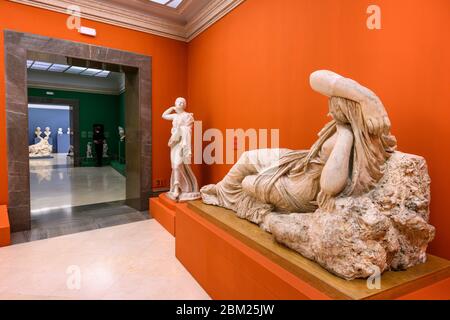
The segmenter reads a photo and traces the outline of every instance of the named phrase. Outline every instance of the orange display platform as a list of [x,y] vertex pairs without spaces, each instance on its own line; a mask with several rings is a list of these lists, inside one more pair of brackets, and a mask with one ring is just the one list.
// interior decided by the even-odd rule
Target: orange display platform
[[10,227],[8,215],[7,206],[5,205],[0,205],[0,247],[6,246],[10,245]]
[[164,194],[160,194],[158,198],[150,198],[149,202],[150,213],[155,220],[156,220],[168,231],[175,237],[175,217],[176,213],[175,209],[179,204],[174,201],[170,199]]
[[416,266],[405,271],[398,272],[388,271],[381,276],[381,288],[371,290],[367,285],[367,281],[362,279],[347,281],[335,276],[316,263],[275,242],[272,236],[248,221],[237,218],[233,212],[221,208],[205,205],[200,200],[176,206],[176,256],[213,299],[342,299],[360,300],[365,299],[450,299],[450,261],[429,255],[427,263]]

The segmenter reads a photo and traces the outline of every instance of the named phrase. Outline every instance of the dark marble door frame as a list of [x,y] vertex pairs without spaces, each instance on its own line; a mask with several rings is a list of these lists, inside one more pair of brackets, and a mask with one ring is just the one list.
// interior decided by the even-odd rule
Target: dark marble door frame
[[127,195],[127,203],[140,210],[148,210],[148,199],[151,195],[151,156],[151,125],[152,91],[151,72],[152,62],[151,57],[125,51],[31,34],[5,30],[4,35],[5,58],[6,117],[7,139],[8,181],[8,211],[12,232],[30,230],[30,198],[28,140],[28,108],[27,85],[27,69],[26,65],[27,55],[31,52],[47,54],[51,54],[121,66],[126,73],[131,69],[134,86],[127,94],[134,97],[132,106],[127,105],[126,112],[126,118],[132,115],[135,120],[132,128],[127,128],[127,139],[130,132],[132,138],[127,141],[127,149],[134,150],[133,154],[126,154],[134,159],[127,166],[127,191],[129,186],[133,186],[133,192]]

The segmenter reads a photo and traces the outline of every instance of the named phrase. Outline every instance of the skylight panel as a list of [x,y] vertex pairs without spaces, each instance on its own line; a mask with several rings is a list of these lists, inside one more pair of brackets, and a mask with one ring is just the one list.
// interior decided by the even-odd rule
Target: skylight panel
[[110,73],[110,71],[104,70],[100,72],[94,75],[94,76],[98,77],[102,77],[104,78],[108,77],[108,76]]
[[31,66],[30,68],[34,70],[47,70],[51,65],[51,63],[39,61],[35,61]]
[[171,1],[169,0],[151,0],[149,1],[164,5],[169,2]]
[[91,76],[96,74],[102,72],[102,70],[98,69],[89,68],[87,69],[81,73],[82,75]]
[[92,77],[93,76],[103,78],[107,78],[111,72],[107,70],[91,68],[76,66],[72,66],[64,64],[56,64],[45,62],[39,61],[27,60],[27,68],[30,69],[44,71],[70,74],[77,75],[88,76]]
[[48,70],[48,71],[57,72],[64,72],[66,70],[70,67],[69,65],[59,64],[53,64]]
[[180,5],[183,0],[174,0],[166,4],[168,6],[175,9]]
[[83,67],[73,66],[72,66],[70,68],[65,71],[65,73],[75,74],[79,74],[88,68]]
[[175,9],[181,4],[183,0],[149,0],[152,2],[157,3],[161,5],[164,5],[171,8]]

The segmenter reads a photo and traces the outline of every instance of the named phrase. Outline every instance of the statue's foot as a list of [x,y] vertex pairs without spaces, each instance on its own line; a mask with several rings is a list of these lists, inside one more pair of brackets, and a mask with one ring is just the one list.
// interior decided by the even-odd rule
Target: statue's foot
[[173,196],[177,199],[179,199],[179,197],[181,193],[181,191],[179,187],[177,186],[173,192]]
[[211,185],[207,185],[201,188],[200,191],[202,194],[213,195],[217,195],[216,186],[215,184],[209,184]]
[[218,200],[217,195],[216,185],[212,184],[210,185],[209,185],[202,187],[200,191],[202,199],[202,201],[206,204],[212,205],[219,206],[220,204]]

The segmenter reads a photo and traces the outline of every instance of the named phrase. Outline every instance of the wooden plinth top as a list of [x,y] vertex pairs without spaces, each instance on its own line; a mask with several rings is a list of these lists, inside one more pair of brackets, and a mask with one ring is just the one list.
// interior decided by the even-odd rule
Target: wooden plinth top
[[258,252],[327,295],[332,299],[393,299],[427,286],[450,277],[450,261],[435,256],[429,255],[426,263],[415,266],[405,271],[389,271],[382,274],[381,281],[381,289],[369,289],[366,280],[362,279],[348,281],[334,275],[313,261],[303,257],[298,253],[276,242],[272,235],[262,230],[256,225],[237,217],[234,212],[218,207],[203,204],[201,201],[188,202],[188,208]]

